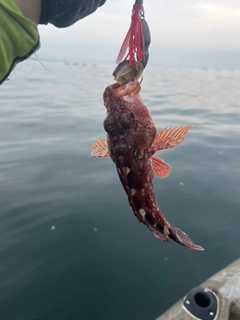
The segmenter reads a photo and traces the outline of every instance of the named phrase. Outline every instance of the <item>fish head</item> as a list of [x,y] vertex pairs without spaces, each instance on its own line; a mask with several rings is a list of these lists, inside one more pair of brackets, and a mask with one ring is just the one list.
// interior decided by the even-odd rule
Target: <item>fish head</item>
[[104,127],[108,135],[108,139],[110,143],[110,150],[112,143],[112,147],[120,149],[131,149],[135,151],[139,159],[145,157],[151,146],[156,135],[156,128],[147,108],[141,99],[139,93],[141,89],[139,82],[135,79],[122,83],[116,83],[107,87],[103,96],[104,104],[107,109],[107,116],[104,122]]

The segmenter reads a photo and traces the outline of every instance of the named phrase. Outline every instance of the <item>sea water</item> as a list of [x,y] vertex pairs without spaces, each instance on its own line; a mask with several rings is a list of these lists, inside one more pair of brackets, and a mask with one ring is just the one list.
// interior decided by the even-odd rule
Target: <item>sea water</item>
[[239,70],[189,69],[168,69],[148,66],[144,72],[141,95],[151,114],[158,130],[167,127],[193,125],[183,143],[178,147],[157,153],[174,168],[166,179],[155,179],[155,192],[160,208],[170,223],[186,232],[193,241],[205,248],[204,252],[193,251],[183,247],[172,241],[165,243],[154,237],[148,229],[137,221],[131,210],[113,164],[109,158],[90,158],[91,141],[107,136],[102,125],[106,112],[102,99],[104,88],[114,82],[111,74],[115,65],[65,65],[61,63],[44,63],[46,69],[36,62],[29,61],[18,66],[12,73],[9,80],[0,87],[0,320],[28,320],[32,319],[55,320],[96,320],[139,320],[154,319],[185,294],[191,288],[239,257],[240,230],[240,159]]

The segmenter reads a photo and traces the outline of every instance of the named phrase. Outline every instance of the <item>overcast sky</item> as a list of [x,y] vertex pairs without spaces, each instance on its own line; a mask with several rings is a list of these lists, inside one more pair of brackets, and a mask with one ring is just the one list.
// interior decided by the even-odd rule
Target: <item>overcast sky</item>
[[[240,0],[144,0],[144,6],[146,19],[150,27],[152,39],[149,64],[157,64],[161,66],[188,67],[240,68]],[[50,25],[46,26],[40,26],[39,30],[42,46],[38,53],[39,59],[56,59],[61,60],[65,58],[71,61],[86,62],[114,62],[130,24],[131,12],[134,0],[107,0],[106,4],[100,8],[94,13],[70,27],[63,29],[58,29]]]

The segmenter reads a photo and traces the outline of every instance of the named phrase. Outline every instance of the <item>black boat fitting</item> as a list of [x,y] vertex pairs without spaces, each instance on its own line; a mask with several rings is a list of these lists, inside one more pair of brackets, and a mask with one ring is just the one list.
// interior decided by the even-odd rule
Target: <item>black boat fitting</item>
[[183,305],[187,310],[190,314],[199,319],[204,320],[213,320],[216,318],[217,310],[217,299],[215,295],[210,289],[202,287],[194,287],[185,297],[183,303]]

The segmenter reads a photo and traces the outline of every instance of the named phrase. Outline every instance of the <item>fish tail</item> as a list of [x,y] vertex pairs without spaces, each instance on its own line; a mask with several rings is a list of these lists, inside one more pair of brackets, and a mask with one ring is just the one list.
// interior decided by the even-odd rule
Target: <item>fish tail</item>
[[194,250],[202,251],[205,249],[200,246],[195,244],[194,244],[190,238],[188,237],[186,233],[179,229],[175,227],[170,226],[169,229],[169,237],[176,242],[185,247],[187,247]]

